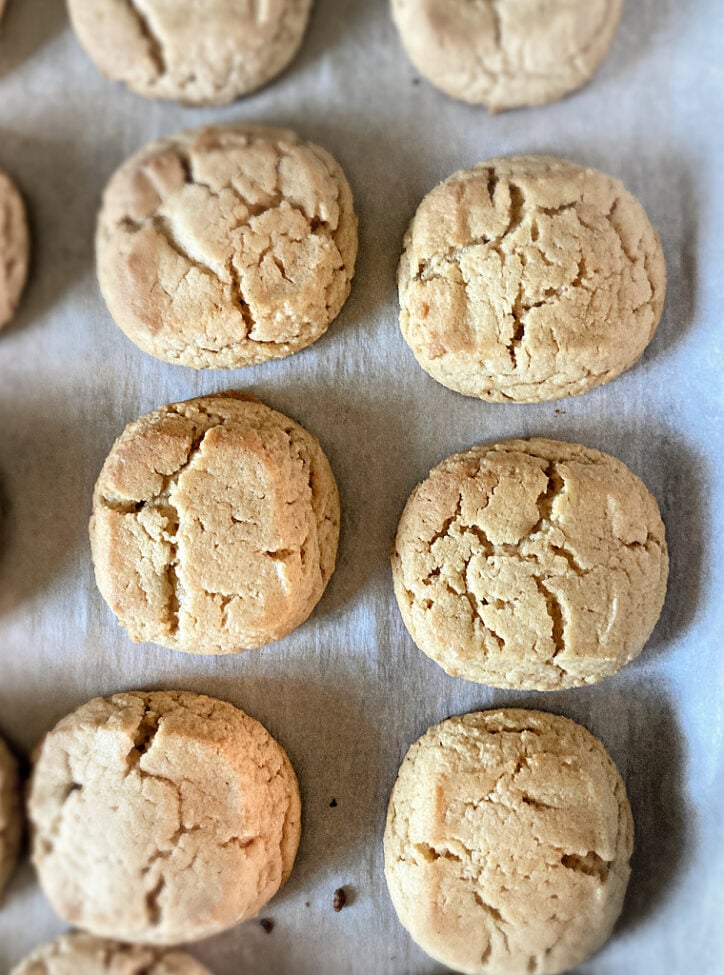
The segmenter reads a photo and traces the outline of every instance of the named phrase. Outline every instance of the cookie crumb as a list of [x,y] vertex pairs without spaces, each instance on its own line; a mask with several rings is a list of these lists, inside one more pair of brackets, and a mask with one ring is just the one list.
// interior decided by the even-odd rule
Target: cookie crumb
[[332,798],[332,799],[329,804],[330,809],[331,808],[336,808],[338,804],[336,798]]
[[334,891],[333,904],[333,909],[337,914],[347,905],[347,894],[345,888],[341,887]]
[[262,918],[259,922],[260,925],[267,934],[271,934],[275,926],[275,922],[269,918]]

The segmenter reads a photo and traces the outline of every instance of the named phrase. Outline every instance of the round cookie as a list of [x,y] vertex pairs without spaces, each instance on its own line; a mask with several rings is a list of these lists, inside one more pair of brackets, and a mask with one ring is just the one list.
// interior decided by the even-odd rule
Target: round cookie
[[465,975],[555,975],[572,969],[596,951],[609,937],[623,906],[633,845],[633,821],[623,781],[602,744],[584,728],[567,719],[537,711],[497,710],[451,718],[430,729],[407,753],[390,801],[385,836],[385,875],[398,918],[418,944],[437,961]]
[[666,286],[666,269],[661,244],[640,203],[618,181],[600,172],[546,156],[520,156],[490,160],[449,177],[423,200],[407,232],[398,273],[401,330],[422,368],[441,384],[466,395],[494,402],[535,402],[577,395],[612,380],[636,362],[651,340],[662,315]]
[[78,932],[65,935],[37,949],[12,970],[11,975],[211,975],[208,971],[188,954],[178,951],[167,951],[153,947],[127,945]]
[[234,0],[110,0],[68,0],[71,21],[80,42],[101,72],[112,80],[122,82],[141,96],[175,100],[191,105],[222,105],[262,87],[283,71],[296,55],[304,36],[313,0],[267,0],[263,3]]
[[300,837],[300,799],[296,778],[285,752],[259,723],[226,702],[188,692],[127,692],[89,702],[59,722],[40,746],[31,782],[28,807],[33,831],[32,855],[43,889],[60,917],[96,936],[168,946],[203,939],[256,915],[290,876]]
[[197,368],[237,368],[287,356],[313,344],[339,313],[350,291],[357,251],[357,224],[351,191],[342,169],[327,152],[288,131],[257,126],[206,127],[151,144],[125,163],[112,178],[105,192],[96,238],[97,270],[101,290],[115,322],[141,349],[165,361]]
[[502,688],[551,690],[592,684],[614,673],[639,655],[659,618],[666,592],[668,560],[665,532],[656,501],[641,482],[623,463],[606,454],[578,445],[542,439],[506,441],[477,447],[444,460],[412,493],[404,510],[393,549],[392,563],[395,593],[405,625],[417,645],[451,675]]
[[555,101],[583,86],[596,72],[607,55],[620,22],[623,0],[489,0],[473,3],[468,0],[392,0],[393,15],[408,55],[415,66],[432,84],[450,96],[467,102],[486,105],[493,112]]
[[30,249],[29,234],[25,207],[21,196],[16,186],[4,172],[0,169],[0,329],[9,323],[15,312],[25,287],[28,270]]
[[22,830],[21,789],[17,765],[13,757],[2,739],[0,737],[0,897],[16,865],[20,849]]
[[321,597],[334,569],[340,525],[339,495],[332,471],[318,441],[298,424],[247,395],[231,392],[168,405],[130,424],[112,448],[96,484],[90,533],[96,579],[101,593],[134,642],[150,641],[191,653],[224,654],[259,647],[283,638],[308,618]]

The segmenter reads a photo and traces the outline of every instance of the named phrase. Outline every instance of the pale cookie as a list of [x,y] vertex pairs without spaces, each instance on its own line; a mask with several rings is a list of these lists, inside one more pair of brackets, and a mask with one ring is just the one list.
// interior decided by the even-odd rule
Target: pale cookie
[[508,441],[477,447],[444,460],[411,494],[400,521],[392,557],[395,594],[406,626],[417,645],[451,675],[502,688],[550,690],[592,684],[612,674],[639,655],[659,617],[666,593],[668,559],[664,528],[656,502],[641,481],[618,459],[583,446],[542,439]]
[[189,105],[218,105],[230,102],[265,85],[285,69],[297,53],[305,32],[313,0],[206,0],[202,3],[197,0],[67,0],[72,23],[82,45],[101,72],[112,80],[125,83],[131,90],[146,97],[176,100]]
[[408,55],[415,66],[432,84],[450,96],[467,102],[485,105],[494,112],[527,105],[537,105],[557,100],[583,86],[596,72],[606,57],[620,22],[623,0],[454,0],[392,0],[393,15]]
[[27,279],[30,251],[29,233],[25,208],[22,198],[16,186],[4,172],[0,169],[0,329],[9,323],[15,312],[23,292]]
[[578,395],[613,379],[636,362],[651,340],[662,315],[666,286],[666,269],[661,244],[640,203],[615,178],[551,157],[521,156],[491,160],[453,175],[424,198],[407,232],[398,274],[401,330],[422,368],[445,387],[489,401],[534,402]]
[[336,481],[318,441],[298,424],[243,393],[229,393],[209,396],[166,406],[130,424],[113,447],[96,484],[90,532],[96,579],[101,593],[135,642],[149,641],[192,653],[225,654],[262,646],[282,638],[306,620],[321,597],[334,569],[339,534],[340,510]]
[[65,935],[33,952],[12,971],[9,975],[210,975],[207,969],[186,953],[150,947],[127,945],[78,932]]
[[564,718],[541,712],[512,709],[473,713],[451,718],[428,730],[408,751],[391,797],[385,834],[385,873],[394,908],[414,940],[437,961],[465,975],[554,975],[570,970],[596,951],[607,940],[620,913],[629,878],[633,839],[633,823],[624,783],[601,742],[579,725]]
[[115,323],[143,350],[168,362],[200,368],[237,368],[287,356],[315,343],[339,313],[350,291],[357,251],[357,224],[350,187],[341,168],[324,149],[299,140],[292,132],[265,127],[226,127],[198,129],[148,146],[121,167],[107,186],[99,219],[96,243],[99,284]]
[[2,898],[3,891],[17,863],[22,835],[21,789],[17,765],[3,740],[0,737],[0,898]]
[[191,692],[127,692],[87,703],[58,723],[41,744],[32,777],[28,807],[33,833],[32,855],[43,889],[61,918],[95,935],[130,942],[170,945],[207,938],[256,915],[290,876],[300,837],[300,799],[296,778],[285,752],[260,724],[230,704]]

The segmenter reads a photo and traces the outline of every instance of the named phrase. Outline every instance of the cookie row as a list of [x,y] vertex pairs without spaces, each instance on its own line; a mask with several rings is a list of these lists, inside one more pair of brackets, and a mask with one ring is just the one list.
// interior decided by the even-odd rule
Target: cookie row
[[[519,156],[492,160],[450,176],[423,200],[406,234],[398,275],[401,331],[422,368],[447,388],[492,402],[534,402],[578,395],[615,378],[637,361],[653,337],[663,311],[667,272],[660,242],[639,202],[615,178],[551,157]],[[205,127],[151,144],[126,162],[108,183],[98,221],[96,248],[99,285],[114,320],[141,349],[167,362],[199,368],[238,368],[288,356],[313,344],[336,318],[350,293],[359,243],[351,189],[341,167],[326,151],[285,130],[253,126]],[[0,182],[0,205],[6,216],[0,234],[0,325],[7,320],[17,304],[27,264],[27,231],[18,196],[6,179]]]
[[[395,592],[404,622],[417,645],[449,673],[496,687],[547,690],[591,684],[619,670],[641,652],[662,610],[669,566],[664,528],[655,499],[623,463],[594,449],[543,439],[483,445],[444,460],[412,494],[401,517],[392,557]],[[191,653],[228,655],[282,639],[309,617],[334,571],[340,527],[340,501],[333,473],[317,440],[298,424],[246,394],[231,392],[170,404],[130,424],[116,442],[95,486],[90,532],[96,579],[103,596],[135,642],[148,641]]]
[[[262,4],[214,0],[178,0],[171,4],[150,0],[117,3],[112,0],[69,0],[70,19],[84,49],[104,75],[145,97],[177,100],[188,105],[222,105],[265,86],[288,66],[301,46],[313,0],[268,0]],[[486,105],[493,111],[554,101],[583,86],[593,75],[607,54],[619,24],[623,0],[491,0],[482,4],[463,0],[392,0],[392,14],[412,63],[435,86],[455,98]]]
[[[188,957],[96,941],[99,937],[164,947],[204,939],[257,915],[290,875],[300,839],[300,801],[297,780],[284,751],[260,724],[229,704],[192,692],[128,692],[89,702],[59,722],[44,739],[36,755],[28,799],[33,858],[42,887],[60,916],[93,934],[65,939],[38,952],[13,974],[41,971],[101,974],[117,954],[130,972],[144,958],[143,972],[202,972]],[[620,912],[629,878],[634,826],[624,784],[601,742],[573,721],[543,712],[505,709],[453,717],[428,730],[408,751],[391,795],[384,838],[385,876],[399,920],[432,957],[469,975],[492,971],[562,972],[588,957],[607,939]]]

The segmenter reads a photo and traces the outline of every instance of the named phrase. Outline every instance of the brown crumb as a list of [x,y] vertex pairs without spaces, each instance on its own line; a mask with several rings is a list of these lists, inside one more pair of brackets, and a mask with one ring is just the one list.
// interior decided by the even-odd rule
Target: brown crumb
[[310,901],[306,901],[305,903],[305,907],[308,908],[311,906],[311,902]]
[[342,887],[335,890],[333,900],[333,910],[338,913],[347,905],[347,895],[345,889]]
[[266,918],[262,918],[259,922],[260,925],[267,934],[269,934],[274,930],[275,923],[272,919]]
[[566,411],[559,408],[556,408],[554,412],[555,412],[556,415],[565,415]]
[[329,803],[329,807],[332,808],[336,808],[338,804],[336,798],[332,798],[331,802]]

